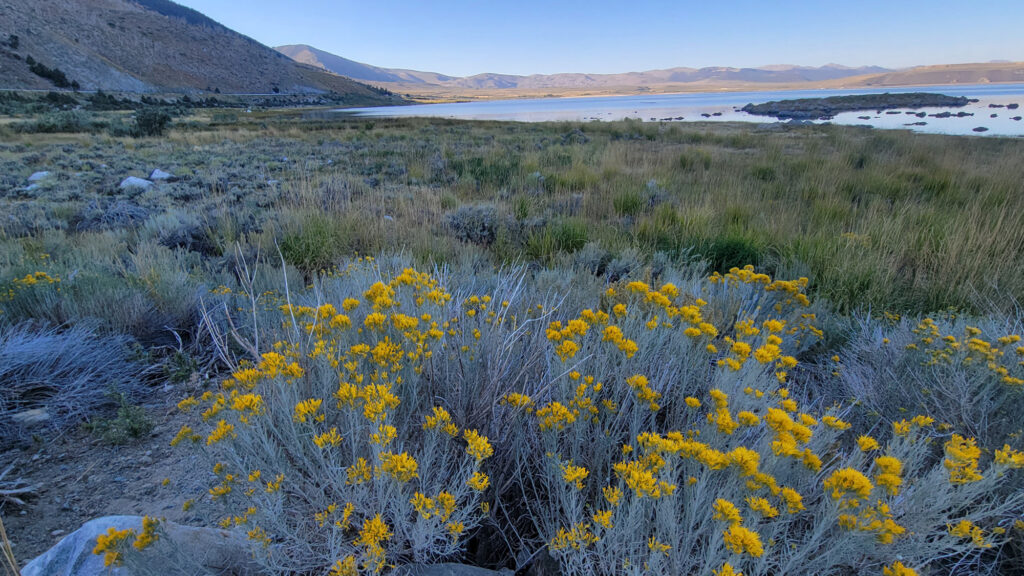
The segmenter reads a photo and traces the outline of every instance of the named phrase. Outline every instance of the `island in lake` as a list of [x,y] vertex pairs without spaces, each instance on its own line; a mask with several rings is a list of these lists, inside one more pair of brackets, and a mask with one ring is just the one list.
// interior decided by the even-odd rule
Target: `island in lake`
[[747,104],[741,110],[750,114],[776,117],[780,119],[819,120],[829,119],[842,112],[873,110],[881,111],[902,108],[947,107],[963,107],[972,101],[965,97],[957,97],[933,93],[884,93],[875,94],[852,95],[773,101],[760,104]]

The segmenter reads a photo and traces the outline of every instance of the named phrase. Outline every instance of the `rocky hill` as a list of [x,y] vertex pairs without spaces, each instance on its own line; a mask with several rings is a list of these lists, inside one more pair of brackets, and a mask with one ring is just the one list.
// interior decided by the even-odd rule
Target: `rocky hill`
[[166,0],[0,0],[0,89],[45,89],[73,87],[89,90],[144,92],[176,92],[219,91],[225,93],[336,93],[358,102],[382,102],[392,99],[381,91],[313,66],[300,64],[269,48],[210,19],[200,13]]
[[1024,83],[1024,62],[994,62],[985,63],[959,64],[924,66],[872,75],[861,78],[851,79],[851,85],[876,86],[939,85],[957,84]]
[[340,75],[359,80],[377,83],[410,83],[439,84],[456,80],[457,78],[436,73],[402,69],[394,69],[382,68],[350,60],[318,49],[308,45],[284,45],[274,49],[300,63],[311,65]]

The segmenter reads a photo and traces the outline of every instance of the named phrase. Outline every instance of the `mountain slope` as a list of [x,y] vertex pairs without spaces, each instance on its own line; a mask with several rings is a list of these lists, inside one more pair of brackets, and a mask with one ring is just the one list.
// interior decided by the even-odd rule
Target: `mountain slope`
[[1024,62],[992,62],[986,63],[921,66],[908,69],[872,75],[861,78],[851,79],[851,85],[876,86],[936,85],[957,84],[1000,83],[1024,83]]
[[677,68],[617,74],[592,74],[572,73],[528,76],[486,73],[465,77],[453,77],[431,72],[382,68],[357,62],[305,45],[287,45],[275,49],[299,62],[319,67],[357,80],[408,85],[420,84],[444,87],[487,90],[518,89],[633,87],[677,83],[702,83],[725,82],[756,83],[786,83],[815,82],[890,71],[880,67],[866,67],[854,68],[831,64],[819,68],[784,65],[749,68],[710,67],[701,69]]
[[362,101],[380,101],[386,99],[374,89],[315,67],[299,64],[275,51],[221,25],[198,12],[166,0],[4,0],[0,9],[0,88],[29,89],[52,89],[53,83],[30,70],[28,56],[46,68],[59,70],[86,90],[99,89],[117,91],[196,91],[216,89],[228,93],[315,93],[334,92]]
[[298,62],[321,68],[340,75],[359,80],[374,82],[409,83],[439,83],[454,80],[456,78],[435,73],[400,69],[386,69],[354,61],[320,50],[308,45],[286,45],[275,47],[276,50]]

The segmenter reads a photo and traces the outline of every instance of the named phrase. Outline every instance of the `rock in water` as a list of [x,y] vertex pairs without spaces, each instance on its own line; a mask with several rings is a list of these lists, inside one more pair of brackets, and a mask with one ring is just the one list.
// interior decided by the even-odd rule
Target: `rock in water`
[[173,174],[163,171],[159,169],[155,169],[150,175],[149,179],[153,181],[166,180],[173,178]]
[[[244,536],[224,530],[183,526],[169,522],[161,522],[158,532],[160,539],[141,553],[147,562],[147,574],[156,573],[166,576],[192,576],[210,574],[231,574],[241,576],[257,576],[263,573],[251,558],[249,545]],[[106,568],[102,556],[92,554],[99,537],[112,527],[118,530],[133,529],[137,532],[142,531],[142,518],[138,516],[109,516],[92,520],[64,538],[52,548],[29,563],[21,572],[22,576],[134,576],[138,574],[127,566]]]
[[136,188],[139,189],[147,189],[153,185],[153,182],[148,180],[132,176],[126,178],[120,183],[119,188],[125,190]]

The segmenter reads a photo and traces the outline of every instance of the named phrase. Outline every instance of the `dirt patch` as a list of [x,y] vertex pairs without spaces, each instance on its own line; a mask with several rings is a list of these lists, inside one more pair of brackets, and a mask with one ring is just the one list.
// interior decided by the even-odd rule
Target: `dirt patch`
[[171,392],[164,403],[143,406],[155,425],[149,436],[118,446],[108,444],[81,428],[77,428],[57,438],[0,453],[0,464],[15,463],[14,475],[39,488],[22,506],[8,504],[0,510],[17,559],[22,566],[51,547],[88,520],[107,515],[123,514],[160,516],[181,524],[202,525],[198,516],[182,510],[184,500],[205,493],[203,480],[209,473],[199,453],[186,447],[171,448],[169,443],[187,417],[175,409],[174,400],[185,393]]

